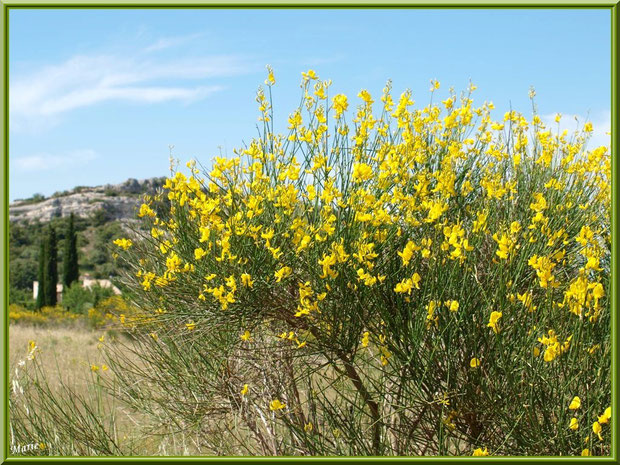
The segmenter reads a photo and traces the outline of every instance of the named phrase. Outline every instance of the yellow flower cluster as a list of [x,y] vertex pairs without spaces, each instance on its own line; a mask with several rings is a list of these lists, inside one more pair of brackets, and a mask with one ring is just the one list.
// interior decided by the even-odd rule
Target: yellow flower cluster
[[545,362],[550,362],[568,350],[572,339],[572,335],[567,338],[563,343],[560,343],[554,330],[548,330],[548,336],[543,336],[537,340],[545,347],[543,358]]
[[[178,171],[166,181],[163,192],[146,200],[138,212],[147,225],[144,241],[117,239],[114,243],[129,255],[139,248],[142,260],[131,269],[138,287],[156,309],[163,303],[200,310],[182,320],[190,332],[205,319],[236,319],[251,328],[264,327],[299,350],[346,339],[346,346],[362,345],[365,354],[387,370],[398,357],[411,350],[455,350],[447,342],[467,345],[454,365],[463,366],[464,354],[472,354],[466,376],[482,377],[492,370],[496,347],[503,344],[514,352],[518,364],[526,354],[542,355],[541,371],[562,363],[577,350],[606,344],[597,325],[608,316],[608,278],[610,267],[611,158],[608,148],[586,148],[593,127],[588,123],[572,136],[547,129],[538,115],[529,120],[515,110],[494,121],[491,102],[474,108],[471,92],[459,98],[453,93],[441,103],[414,110],[410,90],[395,98],[388,83],[381,96],[382,108],[377,113],[373,96],[364,89],[348,124],[349,99],[341,93],[329,99],[330,81],[321,81],[312,70],[302,74],[303,103],[289,116],[286,135],[273,134],[271,103],[262,90],[257,95],[264,134],[230,157],[215,157],[209,172],[199,172],[191,162],[189,176]],[[267,86],[275,85],[273,70],[268,69]],[[274,411],[285,408],[277,399],[269,407]],[[578,417],[569,422],[569,430],[579,429]],[[487,449],[477,448],[473,455],[488,455]],[[428,339],[409,342],[408,334]]]

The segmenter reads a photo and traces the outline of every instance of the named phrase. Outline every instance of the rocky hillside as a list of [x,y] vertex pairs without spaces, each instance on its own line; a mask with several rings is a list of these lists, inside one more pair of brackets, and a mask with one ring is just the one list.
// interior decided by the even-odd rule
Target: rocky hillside
[[143,194],[147,193],[152,194],[165,183],[165,177],[140,180],[130,179],[121,184],[92,187],[77,187],[69,191],[55,194],[48,198],[37,196],[24,200],[18,200],[9,205],[9,216],[10,222],[28,222],[35,221],[48,222],[55,218],[60,218],[68,216],[72,213],[81,218],[92,217],[97,214],[104,214],[107,220],[117,220],[130,219],[135,217],[137,207]]
[[129,234],[132,221],[137,219],[137,209],[140,205],[143,194],[154,194],[159,187],[163,186],[165,177],[140,180],[130,179],[121,184],[92,187],[77,187],[69,191],[57,193],[48,198],[36,195],[29,199],[19,200],[9,205],[9,286],[9,301],[33,309],[34,303],[32,291],[33,281],[37,280],[38,260],[40,241],[49,225],[55,229],[59,244],[58,272],[62,274],[62,258],[69,214],[74,213],[78,242],[78,260],[80,276],[87,274],[96,279],[109,279],[117,275],[119,266],[112,258],[112,240]]

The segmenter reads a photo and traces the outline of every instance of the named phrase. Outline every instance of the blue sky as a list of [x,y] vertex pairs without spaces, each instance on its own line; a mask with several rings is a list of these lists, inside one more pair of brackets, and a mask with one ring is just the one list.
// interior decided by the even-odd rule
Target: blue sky
[[348,10],[10,10],[9,17],[10,146],[9,161],[10,199],[25,198],[37,193],[47,195],[79,185],[99,185],[168,174],[168,145],[174,145],[174,155],[184,162],[194,157],[206,165],[221,150],[229,154],[256,135],[257,116],[256,91],[266,77],[265,64],[274,66],[277,82],[274,91],[275,117],[283,123],[299,102],[301,72],[313,68],[321,78],[333,80],[332,93],[346,93],[352,101],[362,87],[376,95],[391,78],[396,96],[409,87],[419,107],[428,104],[430,78],[441,81],[440,97],[446,96],[451,85],[458,92],[467,88],[470,79],[478,86],[474,101],[492,100],[498,119],[509,107],[529,113],[528,89],[534,85],[540,115],[564,114],[567,127],[576,127],[572,115],[594,122],[596,143],[605,143],[610,124],[610,10],[426,10],[422,9]]

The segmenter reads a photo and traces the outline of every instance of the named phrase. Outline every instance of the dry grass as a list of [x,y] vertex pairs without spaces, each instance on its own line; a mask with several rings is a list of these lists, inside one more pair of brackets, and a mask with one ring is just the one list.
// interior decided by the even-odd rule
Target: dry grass
[[[67,395],[68,389],[77,396],[91,399],[93,387],[92,365],[102,366],[105,361],[99,348],[102,331],[95,331],[78,322],[65,326],[34,326],[27,324],[11,324],[9,328],[9,359],[10,373],[14,374],[20,361],[27,360],[30,341],[35,341],[39,349],[37,353],[37,365],[43,369],[42,374],[54,397],[61,399]],[[124,453],[131,455],[199,455],[201,452],[194,439],[175,432],[151,430],[151,434],[143,435],[139,431],[149,422],[143,412],[137,412],[123,401],[122,395],[115,398],[110,392],[103,389],[101,403],[111,406],[114,414],[114,434]],[[105,372],[105,377],[115,377],[110,370]],[[106,342],[115,337],[124,337],[105,335]]]
[[[92,330],[78,322],[65,326],[34,326],[26,324],[11,324],[9,328],[9,366],[12,374],[17,371],[19,362],[27,358],[30,341],[35,341],[39,349],[37,353],[37,366],[41,367],[43,376],[52,395],[61,398],[67,395],[67,389],[76,396],[83,398],[92,398],[93,380],[91,365],[103,366],[104,362],[103,356],[98,347],[102,332]],[[135,426],[130,412],[108,392],[103,389],[101,402],[107,405],[114,405],[116,419],[115,423],[116,433],[121,441],[131,437]],[[106,376],[114,376],[108,370]]]
[[34,340],[40,349],[39,356],[46,371],[46,376],[52,387],[58,387],[60,379],[70,384],[74,388],[85,387],[87,382],[90,378],[90,364],[102,365],[102,357],[97,348],[99,333],[77,325],[69,327],[38,327],[15,324],[9,326],[9,365],[12,372],[20,360],[24,360],[27,356],[29,341]]

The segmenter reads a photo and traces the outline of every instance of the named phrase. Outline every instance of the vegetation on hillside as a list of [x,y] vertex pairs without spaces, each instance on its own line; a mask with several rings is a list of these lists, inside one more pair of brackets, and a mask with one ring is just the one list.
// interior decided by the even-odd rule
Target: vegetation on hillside
[[44,236],[40,238],[41,243],[39,260],[38,291],[36,298],[36,308],[39,309],[45,306],[55,306],[58,299],[57,293],[58,275],[58,247],[55,229],[49,224],[44,233]]
[[69,219],[67,229],[67,234],[64,240],[64,248],[62,281],[64,287],[68,288],[79,279],[79,266],[77,246],[77,234],[75,230],[75,217],[73,213],[71,213]]
[[[40,245],[39,241],[49,224],[54,228],[60,245],[58,252],[58,270],[59,276],[64,276],[65,256],[66,252],[65,243],[67,232],[67,218],[54,218],[49,223],[39,222],[22,223],[13,221],[9,226],[9,274],[10,290],[9,295],[10,303],[16,303],[29,308],[33,307],[35,303],[32,295],[32,282],[37,280],[38,260],[40,252]],[[111,241],[120,235],[126,234],[126,230],[119,220],[106,220],[94,216],[90,218],[75,217],[74,225],[77,236],[76,244],[80,275],[88,274],[95,279],[106,279],[117,275],[117,266],[114,262],[110,246]]]
[[[48,224],[55,229],[59,246],[58,253],[58,271],[63,283],[68,279],[71,283],[76,276],[87,274],[96,279],[102,279],[117,276],[117,267],[114,262],[110,250],[111,239],[123,234],[127,229],[126,223],[132,221],[134,217],[117,219],[110,212],[106,205],[103,205],[88,216],[71,215],[67,218],[54,217],[49,221],[28,221],[18,218],[9,224],[9,247],[10,301],[33,309],[36,304],[32,296],[32,282],[38,279],[38,265],[41,254],[39,240],[43,235]],[[122,196],[135,199],[137,206],[140,196],[155,189],[163,184],[163,178],[153,178],[142,182],[131,179],[121,184],[104,186],[103,192],[106,197]],[[48,198],[58,198],[86,191],[94,192],[103,188],[92,188],[79,186],[71,190],[55,193]],[[28,199],[16,201],[21,205],[39,203],[49,199],[39,193]],[[73,230],[76,235],[75,244],[72,240],[66,241],[68,227],[72,216],[74,221]],[[68,263],[72,264],[69,276],[65,269]],[[79,270],[75,269],[76,258],[79,263]],[[98,198],[93,200],[104,202]]]

